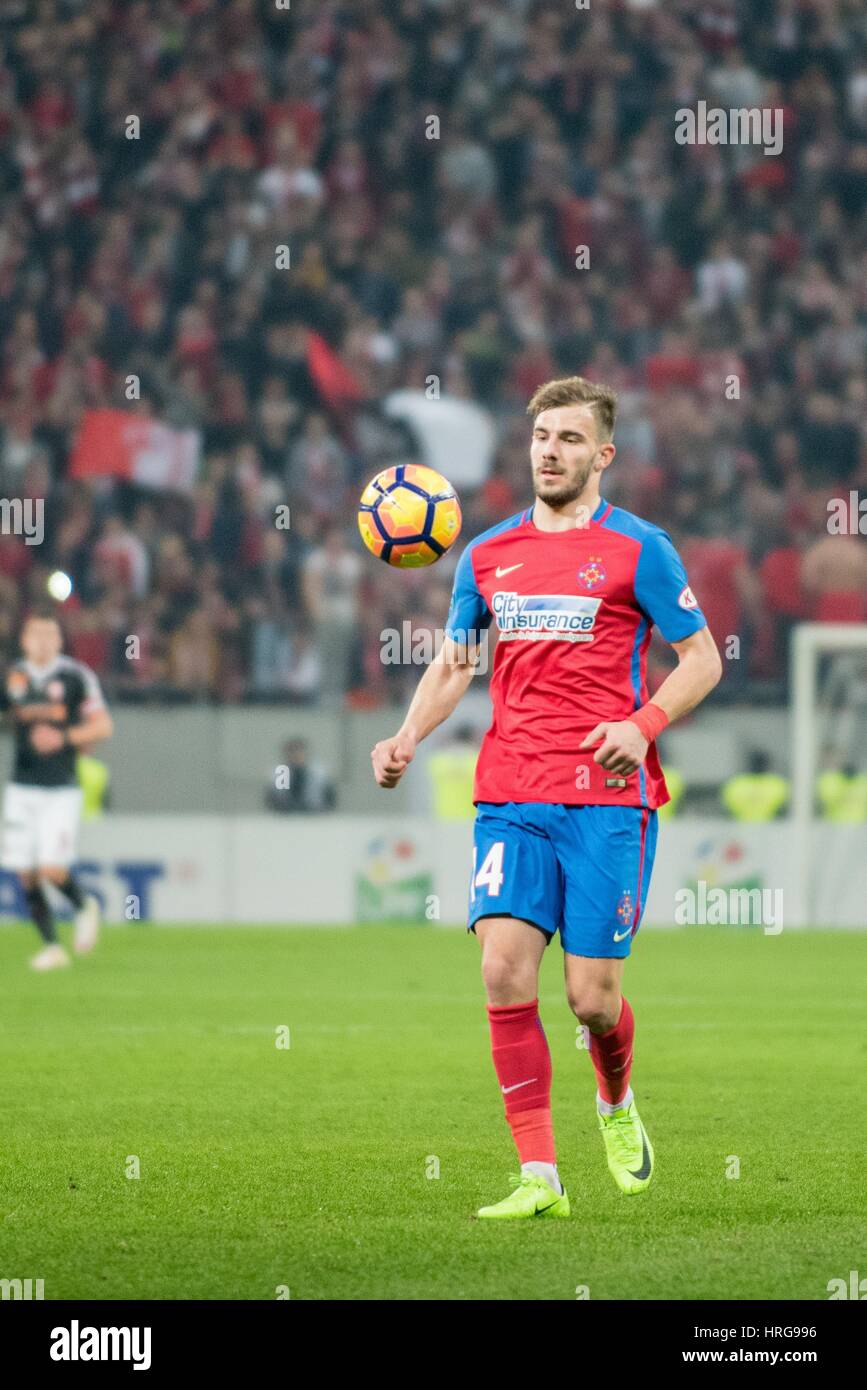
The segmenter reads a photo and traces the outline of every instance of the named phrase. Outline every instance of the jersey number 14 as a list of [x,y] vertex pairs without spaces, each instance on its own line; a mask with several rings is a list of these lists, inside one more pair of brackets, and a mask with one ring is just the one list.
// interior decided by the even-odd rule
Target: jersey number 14
[[475,902],[476,888],[486,889],[489,896],[498,896],[504,879],[502,870],[504,851],[504,841],[493,843],[477,871],[477,847],[473,846],[473,868],[471,882],[471,901]]

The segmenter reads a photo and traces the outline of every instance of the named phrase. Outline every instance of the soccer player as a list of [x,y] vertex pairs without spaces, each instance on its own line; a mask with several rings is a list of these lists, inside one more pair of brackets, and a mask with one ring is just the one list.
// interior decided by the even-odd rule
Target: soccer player
[[88,667],[61,654],[63,634],[54,615],[33,614],[25,621],[20,638],[24,658],[8,669],[1,703],[14,724],[15,746],[13,775],[4,792],[2,865],[19,875],[33,921],[45,945],[30,963],[41,972],[69,964],[69,955],[59,942],[50,904],[42,882],[50,881],[74,908],[74,949],[79,955],[94,949],[99,929],[98,899],[85,893],[70,871],[75,858],[82,794],[75,778],[76,751],[112,736],[112,723],[96,676]]
[[[544,949],[558,931],[564,953],[566,994],[583,1030],[597,1078],[597,1112],[609,1169],[620,1190],[637,1194],[650,1183],[655,1153],[636,1109],[631,1083],[634,1013],[621,992],[623,968],[643,913],[656,846],[657,808],[669,800],[654,742],[661,730],[702,701],[721,676],[721,658],[666,532],[601,498],[601,477],[614,459],[615,392],[575,376],[540,386],[527,408],[533,420],[530,454],[535,504],[485,532],[467,546],[458,563],[443,646],[421,679],[399,733],[376,744],[371,754],[376,782],[386,789],[399,783],[420,741],[451,714],[470,683],[484,629],[493,621],[499,634],[490,689],[494,716],[481,748],[473,791],[476,808],[468,927],[480,941],[494,1066],[522,1170],[509,1197],[478,1212],[484,1218],[568,1217],[569,1201],[558,1175],[550,1106],[551,1060],[538,1009],[538,971]],[[677,654],[677,664],[649,702],[645,678],[646,655],[654,623]]]

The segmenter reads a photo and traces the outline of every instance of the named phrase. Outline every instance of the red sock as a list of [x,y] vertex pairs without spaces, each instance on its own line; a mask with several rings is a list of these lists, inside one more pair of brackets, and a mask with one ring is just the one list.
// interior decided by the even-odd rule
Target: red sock
[[504,1100],[506,1115],[522,1164],[535,1161],[556,1164],[550,1101],[552,1067],[548,1043],[538,1012],[538,998],[531,1002],[509,1006],[488,1006],[493,1062]]
[[634,1016],[628,1001],[623,997],[620,1017],[616,1026],[604,1034],[590,1033],[590,1054],[597,1076],[599,1094],[602,1100],[610,1104],[616,1104],[627,1093],[633,1057]]

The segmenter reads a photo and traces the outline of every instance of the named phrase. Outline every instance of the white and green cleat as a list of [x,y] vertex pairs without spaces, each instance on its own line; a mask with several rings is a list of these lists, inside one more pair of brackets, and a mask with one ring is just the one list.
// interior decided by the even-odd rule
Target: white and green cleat
[[510,1182],[517,1183],[515,1190],[507,1197],[496,1204],[480,1208],[477,1213],[478,1218],[499,1220],[524,1219],[536,1217],[562,1218],[570,1216],[570,1205],[565,1189],[560,1195],[541,1177],[531,1171],[510,1176]]
[[618,1186],[624,1193],[633,1194],[648,1188],[653,1173],[654,1151],[638,1114],[634,1101],[627,1108],[617,1111],[611,1116],[605,1115],[597,1110],[598,1121],[606,1150],[608,1167]]

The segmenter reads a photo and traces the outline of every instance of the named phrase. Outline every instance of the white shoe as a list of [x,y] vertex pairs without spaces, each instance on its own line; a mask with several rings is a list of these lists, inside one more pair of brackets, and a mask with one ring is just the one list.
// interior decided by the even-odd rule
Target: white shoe
[[91,951],[95,945],[98,937],[100,924],[100,912],[98,900],[92,895],[87,895],[83,906],[74,916],[74,950],[77,955],[85,954]]
[[46,971],[70,965],[70,958],[64,947],[58,943],[46,945],[30,962],[31,968],[37,971]]

